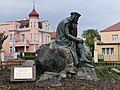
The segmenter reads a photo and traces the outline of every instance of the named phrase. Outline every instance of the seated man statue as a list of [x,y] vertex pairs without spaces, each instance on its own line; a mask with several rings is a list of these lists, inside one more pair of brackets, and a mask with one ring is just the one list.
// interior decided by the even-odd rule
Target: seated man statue
[[85,67],[93,67],[90,63],[92,62],[90,61],[86,58],[84,47],[83,45],[83,41],[82,39],[77,37],[77,26],[78,22],[77,22],[79,18],[81,15],[79,13],[75,12],[71,12],[71,16],[67,18],[62,20],[58,25],[56,33],[56,38],[54,42],[53,43],[52,42],[53,46],[60,48],[68,48],[71,52],[73,57],[74,65],[77,66],[79,62],[84,64]]

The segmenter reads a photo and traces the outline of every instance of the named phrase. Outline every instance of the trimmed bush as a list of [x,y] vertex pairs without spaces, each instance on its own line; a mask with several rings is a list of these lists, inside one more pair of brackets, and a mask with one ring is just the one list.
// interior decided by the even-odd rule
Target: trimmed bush
[[23,58],[26,60],[34,60],[38,57],[36,56],[24,56]]

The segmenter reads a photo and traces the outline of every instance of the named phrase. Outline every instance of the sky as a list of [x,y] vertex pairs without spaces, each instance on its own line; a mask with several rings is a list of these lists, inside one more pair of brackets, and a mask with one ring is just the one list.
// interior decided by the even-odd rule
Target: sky
[[[51,26],[52,30],[52,31],[56,31],[57,26],[60,21],[65,18],[70,16],[70,12],[74,12],[73,11],[77,12],[81,14],[81,17],[79,18],[78,25],[78,34],[80,35],[82,34],[84,30],[91,29],[96,29],[99,31],[100,31],[110,26],[119,22],[120,22],[120,0],[34,0],[35,2],[35,8],[36,10],[39,14],[39,21],[48,20]],[[33,6],[33,0],[0,0],[0,22],[14,21],[18,19],[27,18],[29,18],[28,15],[32,10]]]

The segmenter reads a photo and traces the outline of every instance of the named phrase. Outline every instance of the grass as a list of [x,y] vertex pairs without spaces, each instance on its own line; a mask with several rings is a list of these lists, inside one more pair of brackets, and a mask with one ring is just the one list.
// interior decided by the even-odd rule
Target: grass
[[97,77],[100,78],[104,78],[102,77],[107,78],[112,78],[118,80],[120,80],[120,75],[119,75],[116,73],[112,73],[111,70],[113,68],[118,68],[116,69],[120,70],[120,66],[101,66],[105,68],[104,69],[106,73],[98,72],[100,71],[96,69],[96,66],[95,68]]

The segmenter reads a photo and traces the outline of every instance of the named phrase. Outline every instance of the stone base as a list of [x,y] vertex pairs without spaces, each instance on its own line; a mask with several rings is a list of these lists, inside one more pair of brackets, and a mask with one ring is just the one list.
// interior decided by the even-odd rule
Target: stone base
[[38,60],[36,61],[37,65],[38,74],[39,73],[41,73],[39,69],[44,70],[41,72],[48,71],[53,72],[57,72],[57,73],[65,69],[65,68],[68,64],[72,64],[73,60],[72,55],[69,49],[65,48],[64,49],[62,48],[63,49],[59,48],[50,48],[50,45],[48,44],[44,44],[46,45],[43,45],[40,47],[39,48],[36,52],[38,56]]
[[29,60],[25,61],[21,66],[24,67],[34,66],[35,65],[35,61],[33,60]]
[[40,75],[40,79],[36,82],[36,86],[40,87],[44,87],[57,86],[61,86],[62,85],[60,79],[61,81],[61,78],[59,74],[60,73],[48,72],[44,72],[44,73],[41,77]]
[[79,69],[78,67],[77,72],[75,77],[78,79],[82,79],[91,80],[96,80],[97,78],[96,73],[94,68],[84,67],[80,68]]

